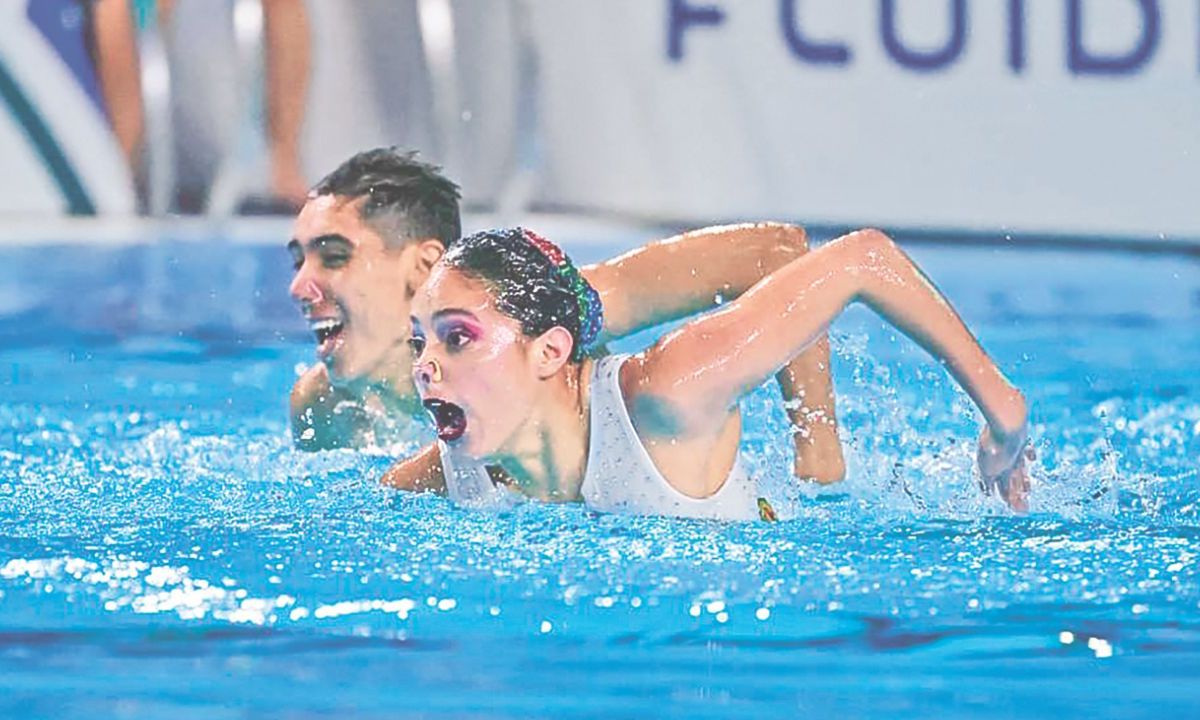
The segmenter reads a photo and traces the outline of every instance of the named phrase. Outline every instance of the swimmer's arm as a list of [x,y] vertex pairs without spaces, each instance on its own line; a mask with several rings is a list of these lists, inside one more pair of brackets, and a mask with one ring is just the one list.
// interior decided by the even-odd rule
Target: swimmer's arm
[[984,414],[992,442],[1006,453],[1024,443],[1027,410],[1024,398],[981,347],[942,294],[884,233],[871,229],[844,236],[786,265],[720,310],[697,319],[667,335],[633,362],[631,381],[622,385],[639,389],[670,409],[676,421],[691,434],[715,433],[714,424],[723,420],[741,397],[815,342],[847,305],[855,301],[864,302],[933,355],[951,373]]
[[441,494],[446,493],[446,487],[439,447],[435,442],[426,447],[413,456],[397,463],[390,468],[380,480],[384,484],[402,490],[417,492],[435,492]]
[[[718,306],[718,299],[734,300],[764,277],[808,252],[806,232],[798,226],[778,223],[762,223],[712,227],[686,233],[648,245],[602,263],[585,267],[581,271],[600,294],[604,308],[604,340],[622,337],[665,322],[677,320]],[[795,436],[795,475],[825,483],[838,482],[844,477],[845,465],[838,436],[828,340],[823,334],[811,348],[791,359],[776,375],[791,423],[798,429]]]
[[296,448],[305,451],[312,451],[359,446],[363,435],[362,416],[358,413],[336,412],[337,405],[349,399],[330,384],[325,366],[319,363],[303,373],[294,385],[289,400],[292,437]]
[[688,232],[655,242],[603,262],[581,268],[582,273],[600,295],[604,309],[603,341],[617,339],[663,323],[681,319],[718,306],[722,301],[736,298],[769,273],[808,251],[806,232],[798,226],[776,223],[761,223],[711,227]]

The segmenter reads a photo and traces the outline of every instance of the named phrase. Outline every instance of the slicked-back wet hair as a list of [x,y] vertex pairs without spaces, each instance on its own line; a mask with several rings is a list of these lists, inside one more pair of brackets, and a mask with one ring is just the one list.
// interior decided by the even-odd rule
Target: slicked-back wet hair
[[603,311],[599,295],[559,248],[523,228],[507,228],[482,231],[462,239],[447,251],[440,262],[484,283],[489,287],[498,310],[519,322],[523,333],[535,338],[555,326],[566,328],[574,342],[571,360],[576,363],[594,351],[593,344],[601,330]]
[[415,238],[435,238],[448,248],[462,235],[459,205],[460,193],[458,186],[441,174],[440,167],[418,160],[416,152],[399,152],[394,147],[373,149],[356,154],[316,184],[310,192],[310,196],[335,195],[353,199],[366,198],[361,208],[361,218],[382,236],[388,247],[396,248]]

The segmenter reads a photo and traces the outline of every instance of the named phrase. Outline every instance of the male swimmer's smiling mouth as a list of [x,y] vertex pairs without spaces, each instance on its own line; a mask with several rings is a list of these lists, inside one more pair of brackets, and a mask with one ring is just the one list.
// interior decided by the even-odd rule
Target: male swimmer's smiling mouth
[[345,328],[345,322],[337,317],[325,317],[319,318],[309,317],[308,321],[310,329],[316,337],[318,354],[324,357],[331,355],[338,341],[343,335]]
[[465,431],[467,423],[463,409],[454,403],[435,398],[428,398],[423,401],[423,405],[432,417],[437,427],[437,435],[439,439],[448,442],[452,442],[461,438]]

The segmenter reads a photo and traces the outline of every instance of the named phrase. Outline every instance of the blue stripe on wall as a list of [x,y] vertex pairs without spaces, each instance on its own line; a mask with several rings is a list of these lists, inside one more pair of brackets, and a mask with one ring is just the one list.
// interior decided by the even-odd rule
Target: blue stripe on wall
[[23,129],[62,193],[69,213],[73,215],[96,215],[95,206],[56,139],[36,109],[28,99],[5,65],[0,60],[0,96],[19,126]]

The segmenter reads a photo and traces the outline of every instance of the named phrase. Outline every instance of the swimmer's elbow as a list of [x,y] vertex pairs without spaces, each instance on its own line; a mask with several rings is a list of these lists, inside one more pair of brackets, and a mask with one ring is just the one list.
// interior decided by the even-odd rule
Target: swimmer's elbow
[[891,257],[900,252],[899,247],[891,237],[883,231],[876,228],[864,228],[845,236],[844,240],[859,257],[874,259]]

